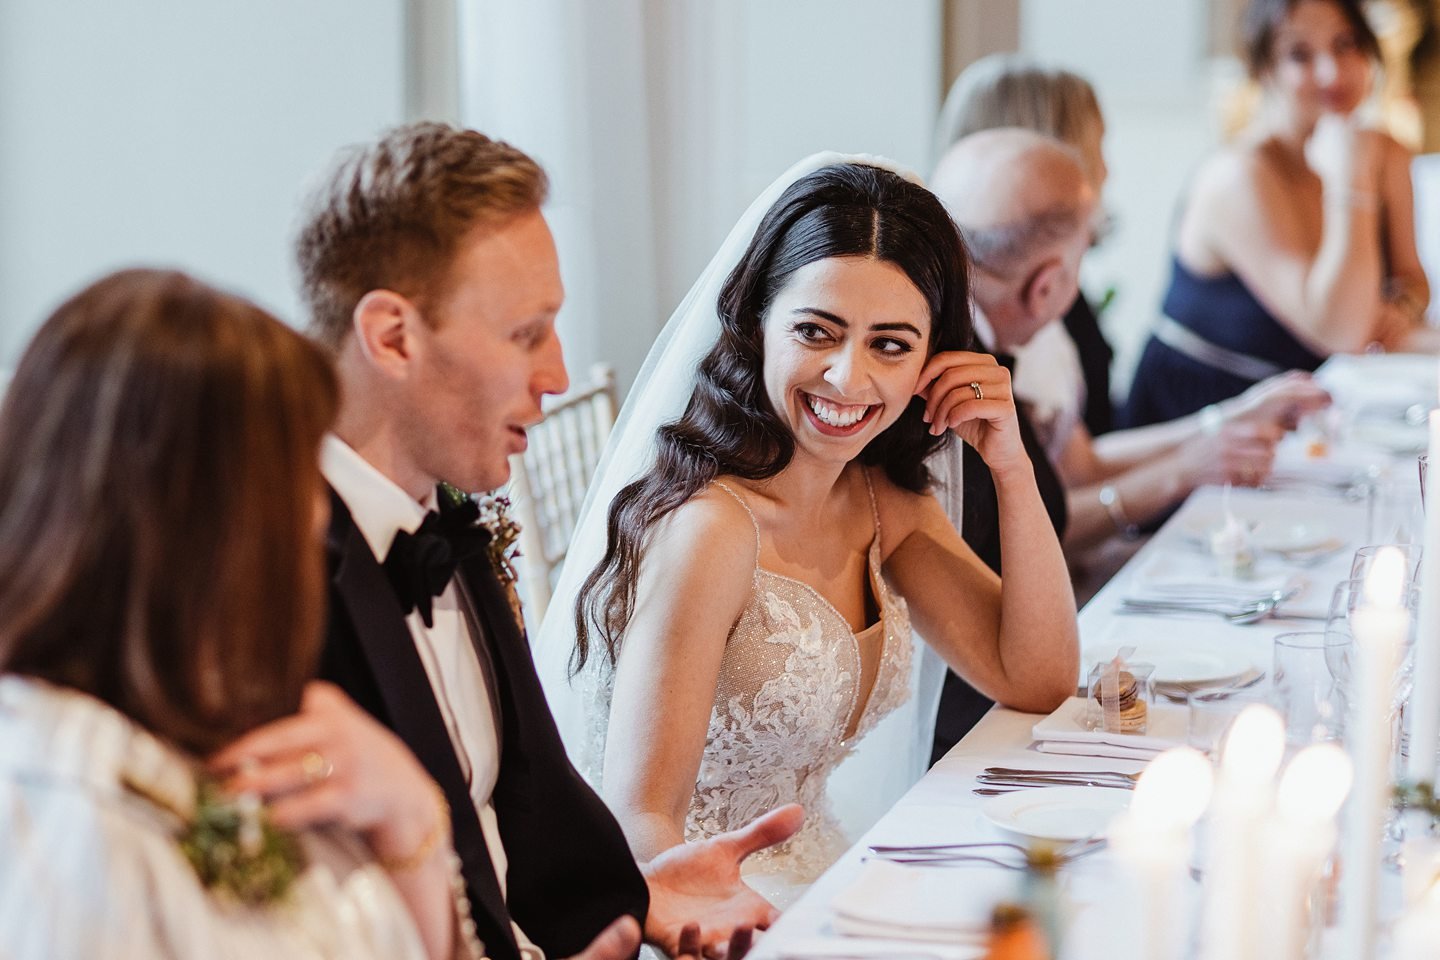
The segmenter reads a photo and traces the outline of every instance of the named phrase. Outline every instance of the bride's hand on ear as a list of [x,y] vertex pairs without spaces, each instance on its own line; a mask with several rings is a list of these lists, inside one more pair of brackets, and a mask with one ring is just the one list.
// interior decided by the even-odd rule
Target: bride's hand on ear
[[1034,470],[1021,438],[1009,371],[998,363],[991,354],[951,350],[931,357],[922,370],[914,392],[925,401],[925,419],[935,436],[948,428],[976,449],[997,478],[1013,469]]

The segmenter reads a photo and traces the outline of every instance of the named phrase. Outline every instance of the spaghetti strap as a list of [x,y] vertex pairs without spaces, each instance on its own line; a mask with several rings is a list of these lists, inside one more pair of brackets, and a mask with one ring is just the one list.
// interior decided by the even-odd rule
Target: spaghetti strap
[[862,465],[861,470],[865,480],[871,509],[874,528],[874,536],[877,547],[881,546],[881,529],[878,508],[868,468]]
[[727,484],[719,480],[714,480],[713,485],[722,489],[736,500],[743,508],[751,520],[754,529],[756,541],[755,554],[755,562],[757,569],[759,568],[761,547],[760,536],[760,529],[756,518],[745,499]]

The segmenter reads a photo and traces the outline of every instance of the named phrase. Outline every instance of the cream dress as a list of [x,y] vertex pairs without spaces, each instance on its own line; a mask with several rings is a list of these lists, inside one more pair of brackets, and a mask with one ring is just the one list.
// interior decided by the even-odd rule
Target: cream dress
[[[752,592],[727,639],[697,782],[686,816],[686,840],[702,840],[743,826],[780,805],[799,802],[806,810],[805,824],[791,840],[747,858],[743,871],[748,884],[783,910],[851,845],[832,809],[828,789],[831,775],[875,724],[910,698],[913,645],[906,601],[891,592],[881,573],[881,533],[872,490],[871,503],[875,532],[867,556],[870,586],[879,609],[879,620],[857,635],[842,615],[810,585],[760,567],[760,529],[742,495],[718,480],[716,485],[740,502],[755,525],[756,555]],[[870,690],[862,690],[860,650],[884,635],[877,672]],[[603,757],[607,710],[587,753],[594,758]],[[609,706],[611,685],[603,680],[598,694]],[[593,766],[585,772],[598,783],[600,771]]]

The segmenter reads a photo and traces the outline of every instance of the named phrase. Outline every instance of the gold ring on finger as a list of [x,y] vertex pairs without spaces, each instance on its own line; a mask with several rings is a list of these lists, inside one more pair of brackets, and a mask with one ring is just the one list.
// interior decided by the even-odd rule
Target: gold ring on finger
[[314,783],[329,778],[333,772],[333,764],[322,754],[313,750],[306,753],[301,759],[301,768],[307,783]]
[[976,400],[984,400],[984,394],[980,384],[978,381],[971,381],[969,385],[974,393]]

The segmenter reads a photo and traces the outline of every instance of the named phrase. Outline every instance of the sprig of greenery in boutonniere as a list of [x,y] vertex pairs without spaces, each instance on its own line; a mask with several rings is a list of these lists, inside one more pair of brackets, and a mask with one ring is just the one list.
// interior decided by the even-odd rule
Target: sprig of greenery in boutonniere
[[228,797],[213,780],[198,779],[193,810],[188,813],[127,775],[121,783],[128,790],[174,816],[182,824],[177,836],[178,845],[204,886],[221,897],[253,908],[284,902],[307,863],[296,835],[273,826],[257,796]]
[[518,571],[514,561],[521,555],[518,546],[521,527],[510,515],[512,503],[509,497],[500,495],[472,496],[447,483],[440,483],[440,493],[450,508],[462,508],[469,504],[477,510],[476,522],[490,533],[487,553],[492,567],[505,590],[512,613],[523,634],[525,629],[522,609],[516,586]]

